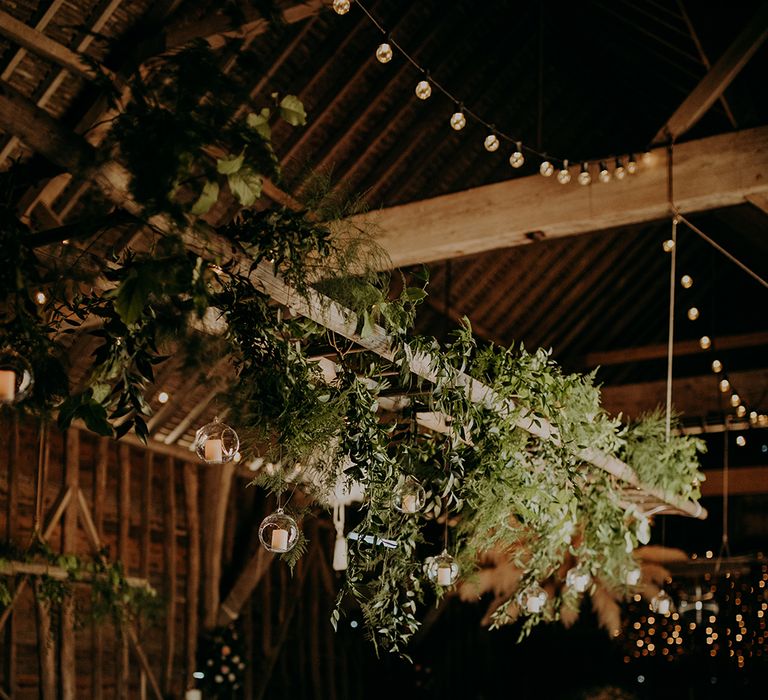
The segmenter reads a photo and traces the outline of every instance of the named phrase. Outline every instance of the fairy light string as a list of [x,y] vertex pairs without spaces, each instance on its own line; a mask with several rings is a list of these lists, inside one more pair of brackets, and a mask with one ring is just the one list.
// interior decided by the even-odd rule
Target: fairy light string
[[[500,140],[513,145],[515,150],[509,156],[510,167],[519,168],[525,163],[525,153],[540,160],[539,173],[547,178],[557,173],[557,181],[564,185],[573,181],[585,187],[595,180],[590,173],[590,166],[598,163],[598,181],[605,184],[613,179],[621,180],[638,172],[638,163],[634,154],[620,155],[615,154],[598,159],[576,160],[547,153],[540,144],[535,148],[525,144],[521,138],[499,128],[470,107],[457,95],[434,77],[430,70],[419,62],[395,39],[393,35],[360,0],[333,0],[332,6],[337,15],[346,15],[350,10],[353,2],[384,38],[374,54],[382,64],[390,63],[395,50],[402,55],[420,76],[415,91],[417,98],[424,100],[428,99],[436,89],[456,105],[449,122],[454,131],[463,130],[471,120],[485,127],[489,132],[482,143],[488,152],[496,152],[500,146]],[[579,167],[579,176],[573,179],[569,170],[571,164]],[[615,163],[613,173],[609,169],[607,163]]]

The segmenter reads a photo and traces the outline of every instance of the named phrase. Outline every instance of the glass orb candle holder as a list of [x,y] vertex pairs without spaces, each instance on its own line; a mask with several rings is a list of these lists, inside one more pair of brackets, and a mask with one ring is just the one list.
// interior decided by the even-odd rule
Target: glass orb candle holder
[[568,570],[566,574],[566,585],[578,593],[583,593],[588,589],[592,582],[592,576],[588,571],[576,567]]
[[276,512],[266,517],[261,523],[259,529],[259,538],[262,545],[266,550],[275,553],[284,553],[290,551],[298,542],[299,530],[296,521],[290,516],[284,513],[283,509],[279,508]]
[[195,450],[199,458],[203,461],[210,464],[222,464],[232,461],[239,449],[240,444],[238,436],[234,429],[220,421],[217,416],[214,421],[203,426],[197,431],[195,439]]
[[427,566],[427,575],[430,581],[441,587],[447,587],[453,585],[458,579],[460,568],[458,564],[452,556],[445,549],[441,554],[431,558]]
[[547,592],[537,583],[533,583],[521,591],[517,596],[517,602],[521,610],[529,614],[537,614],[543,611],[548,598]]
[[412,476],[408,476],[399,487],[396,487],[393,498],[393,504],[397,511],[407,514],[414,514],[422,510],[426,501],[426,493],[421,483]]
[[673,610],[673,602],[670,596],[662,589],[650,600],[650,608],[655,613],[666,616],[670,614]]
[[31,366],[21,355],[9,348],[0,351],[0,405],[12,405],[24,400],[29,394],[34,384],[34,380]]
[[626,572],[625,581],[628,586],[637,586],[641,580],[642,572],[638,566],[634,568],[630,569]]

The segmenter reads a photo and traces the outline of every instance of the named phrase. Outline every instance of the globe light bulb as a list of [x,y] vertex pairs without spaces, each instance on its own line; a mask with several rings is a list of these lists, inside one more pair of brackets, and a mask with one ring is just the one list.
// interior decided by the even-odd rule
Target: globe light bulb
[[524,164],[525,160],[524,156],[522,152],[522,147],[521,142],[516,142],[516,150],[512,154],[509,159],[510,165],[516,169],[520,168]]
[[489,134],[484,141],[484,146],[487,151],[491,152],[495,152],[499,147],[500,143],[498,137],[494,134]]
[[557,179],[560,184],[568,184],[571,180],[571,175],[568,169],[568,160],[563,160],[563,167],[558,171],[557,175]]
[[690,307],[687,312],[687,316],[689,320],[694,321],[698,319],[700,314],[700,313],[697,307]]
[[168,402],[169,398],[170,398],[168,393],[164,391],[162,391],[158,394],[157,399],[160,404],[164,404]]
[[674,248],[675,246],[675,241],[671,239],[668,239],[663,242],[663,248],[664,252],[670,253]]
[[581,166],[581,169],[577,179],[580,185],[584,186],[588,186],[591,182],[592,178],[588,168],[588,164],[584,161]]
[[611,179],[611,174],[607,167],[606,163],[604,162],[600,162],[599,179],[600,183],[608,183]]
[[736,443],[739,447],[743,447],[746,446],[746,438],[742,435],[738,435],[736,438]]
[[36,304],[41,305],[41,306],[45,304],[47,299],[45,294],[41,291],[37,291],[34,296]]
[[709,336],[704,335],[700,338],[699,343],[700,347],[704,350],[710,349],[711,345],[711,340]]
[[759,417],[757,412],[755,411],[751,411],[749,417],[750,423],[755,424],[758,422]]
[[717,359],[715,359],[712,363],[712,371],[716,373],[718,373],[722,372],[723,366],[721,361]]
[[627,172],[631,175],[636,174],[638,169],[638,165],[634,155],[630,154],[627,164]]
[[392,48],[390,44],[385,42],[379,45],[376,51],[376,57],[379,62],[383,64],[390,62],[393,56],[393,52]]
[[686,274],[681,277],[681,284],[683,288],[687,289],[691,288],[693,284],[693,280],[691,276]]
[[622,163],[621,159],[617,157],[615,163],[614,177],[618,180],[623,180],[627,173],[625,168]]
[[464,114],[461,110],[457,110],[456,112],[451,115],[450,124],[453,129],[457,131],[462,130],[466,125],[466,118]]
[[544,160],[540,166],[540,174],[545,177],[550,177],[554,172],[554,166],[548,160]]
[[741,418],[745,417],[746,413],[746,407],[742,404],[740,404],[736,409],[736,413],[737,417]]
[[351,3],[350,4],[350,0],[333,0],[333,8],[335,12],[339,15],[343,15],[349,12]]
[[418,98],[422,100],[426,100],[431,96],[432,90],[430,83],[426,80],[421,80],[417,85],[415,89],[415,93]]
[[722,393],[727,393],[730,389],[730,383],[728,379],[724,378],[719,382],[719,388]]
[[741,405],[741,400],[738,394],[737,393],[733,393],[730,398],[730,402],[731,406],[735,408]]

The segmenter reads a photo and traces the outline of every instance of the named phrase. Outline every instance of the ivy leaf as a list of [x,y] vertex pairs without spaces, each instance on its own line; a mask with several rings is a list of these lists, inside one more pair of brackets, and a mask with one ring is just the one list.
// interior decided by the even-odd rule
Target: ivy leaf
[[263,108],[259,114],[254,113],[250,113],[247,118],[247,125],[258,133],[265,140],[270,140],[271,136],[271,129],[268,121],[271,114],[269,108]]
[[207,213],[218,199],[220,190],[218,182],[207,180],[199,197],[190,210],[193,215],[199,216]]
[[280,115],[282,119],[293,126],[305,125],[307,116],[303,105],[299,98],[294,95],[287,95],[280,101]]
[[146,274],[144,268],[132,268],[114,293],[115,298],[114,307],[123,322],[127,325],[133,324],[141,317],[142,313],[148,302],[153,290],[155,282],[150,276]]
[[229,175],[236,173],[241,170],[244,160],[244,152],[239,155],[234,157],[218,159],[217,162],[217,170],[220,174]]
[[228,176],[228,181],[230,189],[241,205],[246,207],[253,205],[256,200],[261,196],[263,181],[262,177],[255,172],[249,167],[245,167],[239,171]]

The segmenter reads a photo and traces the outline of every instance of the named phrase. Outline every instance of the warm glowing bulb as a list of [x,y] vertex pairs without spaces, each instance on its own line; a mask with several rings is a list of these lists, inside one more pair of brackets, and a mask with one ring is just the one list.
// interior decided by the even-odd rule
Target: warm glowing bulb
[[687,316],[689,320],[694,321],[698,319],[699,317],[699,311],[697,307],[690,307],[687,312]]
[[599,181],[605,184],[611,180],[611,174],[607,167],[606,162],[600,162]]
[[750,414],[749,419],[751,423],[757,423],[758,421],[758,413],[755,411],[751,411]]
[[510,165],[514,168],[520,168],[524,164],[525,160],[524,156],[522,152],[522,146],[519,141],[516,145],[516,149],[510,157],[509,160]]
[[741,400],[738,394],[737,393],[733,393],[730,398],[730,403],[733,408],[737,407],[741,404]]
[[670,253],[674,248],[675,244],[674,240],[670,239],[668,239],[663,242],[663,248],[664,252]]
[[638,165],[633,154],[630,154],[627,165],[627,172],[632,175],[636,173],[638,169]]
[[46,295],[41,291],[37,291],[39,292],[36,292],[34,297],[37,304],[41,306],[45,304],[46,300]]
[[616,158],[614,174],[615,178],[619,180],[623,180],[626,176],[627,172],[620,158]]
[[554,172],[554,166],[548,160],[544,160],[540,166],[540,174],[545,177],[550,177]]
[[558,171],[557,175],[557,179],[560,184],[568,184],[571,180],[571,175],[568,169],[568,160],[563,160],[563,167]]
[[393,56],[392,48],[390,44],[385,42],[379,45],[376,51],[376,57],[379,62],[384,64],[390,62]]
[[428,99],[431,95],[432,91],[430,83],[426,80],[421,80],[417,85],[415,89],[415,93],[418,98],[424,100]]
[[487,151],[491,152],[495,152],[499,147],[500,143],[498,137],[494,134],[489,134],[484,141],[484,146]]
[[693,280],[691,276],[687,275],[683,275],[681,278],[681,284],[683,288],[687,289],[691,288],[693,284]]
[[159,403],[163,404],[167,403],[169,399],[169,395],[167,392],[163,391],[158,394],[158,395],[157,399]]
[[577,179],[580,185],[585,186],[589,185],[591,182],[591,175],[588,169],[588,164],[584,161],[581,166],[581,169]]
[[466,126],[466,118],[463,112],[459,110],[454,113],[451,117],[450,122],[451,126],[454,130],[458,131],[462,129]]
[[350,0],[333,0],[333,8],[337,14],[342,15],[346,14],[350,9]]
[[746,444],[746,438],[742,435],[738,435],[736,438],[736,444],[740,447],[744,447]]
[[644,163],[649,164],[653,162],[654,158],[654,154],[651,151],[647,151],[643,154],[642,159]]
[[720,373],[722,371],[723,367],[722,363],[720,360],[716,359],[712,361],[712,371],[716,373]]
[[736,413],[739,418],[743,418],[746,414],[746,410],[745,406],[740,404],[736,409]]
[[719,388],[722,393],[725,393],[729,391],[730,387],[730,383],[728,379],[724,378],[719,382]]
[[704,350],[710,349],[711,345],[711,340],[709,336],[704,335],[700,338],[699,343],[700,347]]

